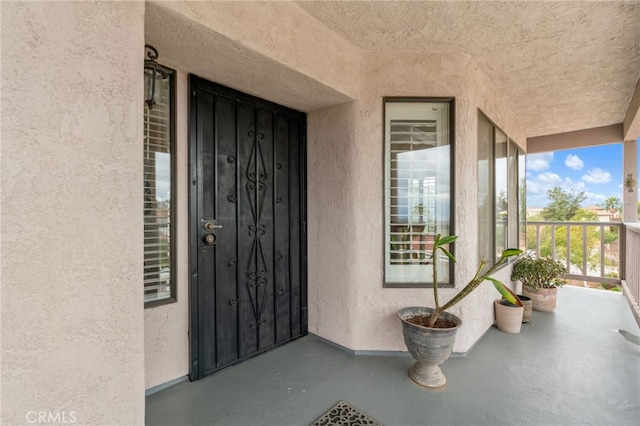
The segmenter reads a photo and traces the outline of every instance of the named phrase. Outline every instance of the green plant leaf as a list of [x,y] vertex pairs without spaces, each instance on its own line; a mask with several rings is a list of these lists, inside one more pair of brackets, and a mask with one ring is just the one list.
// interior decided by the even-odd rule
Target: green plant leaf
[[518,306],[524,306],[520,300],[515,293],[514,293],[500,281],[494,278],[490,277],[486,277],[485,279],[491,281],[495,287],[498,291],[504,298],[506,300],[512,304]]
[[457,262],[454,256],[447,250],[442,247],[439,247],[439,248],[451,261],[455,263]]
[[505,258],[506,258],[519,255],[523,253],[523,250],[514,248],[508,248],[502,252],[502,257]]
[[436,247],[439,247],[453,243],[458,237],[459,236],[453,235],[452,235],[440,238],[440,234],[438,234],[434,243]]

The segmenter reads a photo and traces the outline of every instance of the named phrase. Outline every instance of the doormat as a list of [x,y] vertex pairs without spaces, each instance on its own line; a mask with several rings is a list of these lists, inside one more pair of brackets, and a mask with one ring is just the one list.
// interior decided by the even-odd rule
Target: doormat
[[324,414],[314,421],[310,426],[383,426],[382,424],[371,418],[343,401],[341,401],[336,404]]

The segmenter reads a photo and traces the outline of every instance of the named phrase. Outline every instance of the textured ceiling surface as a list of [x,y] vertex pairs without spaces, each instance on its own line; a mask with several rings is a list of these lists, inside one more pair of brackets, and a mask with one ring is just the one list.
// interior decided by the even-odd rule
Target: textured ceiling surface
[[622,122],[640,75],[640,0],[623,2],[618,1],[598,2],[544,2],[512,1],[508,2],[400,1],[303,1],[296,3],[312,16],[362,50],[375,51],[400,50],[466,54],[471,56],[485,72],[522,121],[528,137],[592,128]]

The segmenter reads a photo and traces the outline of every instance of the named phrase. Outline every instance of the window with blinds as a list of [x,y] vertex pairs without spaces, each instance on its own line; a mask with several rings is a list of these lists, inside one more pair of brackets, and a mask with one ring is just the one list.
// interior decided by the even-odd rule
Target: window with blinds
[[175,195],[173,189],[173,110],[174,74],[161,81],[159,101],[150,110],[146,104],[144,108],[144,299],[146,307],[175,301],[175,293],[173,259],[173,239],[174,232],[172,224],[175,219],[172,197]]
[[[428,102],[385,99],[385,285],[428,285],[432,284],[433,264],[431,253],[435,234],[448,235],[450,231],[451,215],[450,203],[451,197],[451,185],[450,102]],[[437,261],[439,278],[445,283],[449,282],[450,271],[448,258]]]

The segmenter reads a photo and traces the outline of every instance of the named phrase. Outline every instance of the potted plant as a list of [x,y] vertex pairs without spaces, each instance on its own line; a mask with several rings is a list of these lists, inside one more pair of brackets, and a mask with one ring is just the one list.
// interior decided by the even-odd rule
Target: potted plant
[[522,322],[525,323],[529,322],[531,320],[532,312],[532,301],[530,297],[519,294],[518,293],[518,297],[524,305],[524,310]]
[[532,306],[535,311],[550,312],[555,309],[557,300],[557,288],[562,286],[567,282],[560,277],[567,272],[566,268],[561,262],[548,258],[534,258],[530,255],[519,258],[514,264],[511,279],[522,283],[522,294],[532,299]]
[[459,292],[445,304],[440,304],[438,294],[437,261],[439,250],[453,262],[457,262],[455,258],[446,247],[454,242],[458,237],[454,236],[441,237],[439,233],[434,239],[431,254],[433,261],[433,287],[435,308],[415,307],[408,307],[399,311],[398,315],[402,323],[404,339],[408,349],[417,362],[410,368],[409,375],[412,380],[423,386],[431,388],[439,388],[445,385],[446,379],[439,366],[448,358],[452,351],[456,333],[462,322],[458,317],[445,311],[466,297],[482,283],[486,280],[491,281],[504,298],[514,305],[522,306],[521,302],[513,292],[501,282],[490,276],[511,257],[518,255],[523,251],[516,249],[508,249],[503,252],[499,260],[484,272],[487,261],[482,259],[479,267],[473,279]]
[[520,332],[523,321],[525,307],[520,299],[520,305],[514,304],[504,299],[496,299],[494,302],[495,315],[497,328],[502,331],[507,333],[516,334]]

